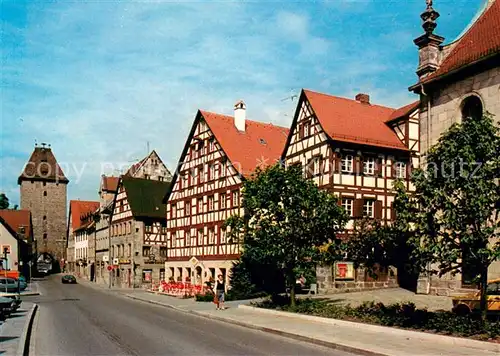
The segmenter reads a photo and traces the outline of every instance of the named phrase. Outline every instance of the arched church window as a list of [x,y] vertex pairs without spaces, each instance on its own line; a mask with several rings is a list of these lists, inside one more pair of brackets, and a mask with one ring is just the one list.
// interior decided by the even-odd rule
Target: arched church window
[[469,118],[474,119],[478,119],[482,117],[483,113],[483,108],[481,100],[480,100],[477,96],[473,95],[468,97],[462,102],[461,108],[462,120],[469,119]]

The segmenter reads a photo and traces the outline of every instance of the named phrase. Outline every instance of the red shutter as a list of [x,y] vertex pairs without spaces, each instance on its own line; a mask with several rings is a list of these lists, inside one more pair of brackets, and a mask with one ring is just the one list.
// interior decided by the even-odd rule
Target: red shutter
[[375,219],[382,219],[382,203],[380,200],[376,200],[374,204],[374,215]]
[[354,201],[353,212],[353,216],[356,217],[362,217],[363,215],[363,209],[364,199],[355,199]]

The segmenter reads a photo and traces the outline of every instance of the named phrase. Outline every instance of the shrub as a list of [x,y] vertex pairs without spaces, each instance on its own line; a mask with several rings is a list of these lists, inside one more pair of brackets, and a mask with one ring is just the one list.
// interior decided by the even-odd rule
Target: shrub
[[378,324],[380,325],[414,329],[450,335],[473,337],[484,339],[493,338],[500,338],[500,322],[488,321],[483,323],[478,315],[458,316],[450,311],[441,311],[431,312],[425,309],[417,309],[412,302],[391,304],[387,306],[382,303],[366,302],[356,307],[333,304],[332,300],[318,299],[298,299],[295,307],[289,307],[289,298],[282,296],[269,298],[260,303],[255,303],[255,305],[263,308],[276,309],[299,313],[331,318]]

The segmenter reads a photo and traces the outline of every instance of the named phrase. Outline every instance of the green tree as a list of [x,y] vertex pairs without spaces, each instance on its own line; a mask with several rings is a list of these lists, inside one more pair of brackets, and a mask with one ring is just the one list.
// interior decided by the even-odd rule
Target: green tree
[[500,223],[498,212],[500,205],[500,188],[498,183],[500,176],[500,131],[489,114],[479,119],[466,119],[460,124],[453,125],[430,150],[426,158],[426,165],[417,171],[413,178],[416,188],[416,196],[419,212],[415,214],[417,227],[416,231],[422,243],[420,251],[437,267],[432,272],[441,276],[446,273],[467,275],[471,274],[480,288],[482,315],[486,317],[487,305],[486,294],[488,266],[500,257]]
[[355,263],[355,268],[362,266],[366,268],[368,272],[374,275],[379,266],[385,269],[391,266],[395,267],[397,271],[399,284],[403,287],[415,290],[418,274],[425,264],[420,254],[416,253],[419,249],[419,241],[414,232],[414,216],[417,211],[414,199],[407,193],[403,181],[397,180],[393,186],[396,193],[393,208],[396,216],[390,224],[382,225],[380,221],[373,219],[362,219],[355,222],[354,227],[354,234],[346,241],[341,249],[345,251],[347,258]]
[[8,209],[9,205],[9,200],[7,196],[3,193],[0,193],[0,210],[3,209]]
[[296,270],[311,268],[317,263],[319,258],[318,247],[336,239],[336,235],[344,226],[347,220],[347,216],[342,208],[338,206],[336,197],[319,189],[312,181],[304,179],[301,167],[291,167],[287,169],[279,165],[275,165],[264,170],[258,170],[251,179],[245,181],[243,188],[243,206],[245,213],[244,217],[234,216],[225,223],[231,230],[230,237],[242,239],[243,250],[242,255],[253,265],[266,266],[267,271],[260,277],[265,281],[267,277],[276,278],[274,272],[281,275],[290,291],[290,305],[295,306],[295,292]]

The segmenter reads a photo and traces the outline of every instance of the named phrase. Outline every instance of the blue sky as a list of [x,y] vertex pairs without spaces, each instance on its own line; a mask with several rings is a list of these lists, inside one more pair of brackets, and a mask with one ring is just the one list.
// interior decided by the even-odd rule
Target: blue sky
[[[148,141],[170,168],[175,166],[198,108],[229,114],[238,98],[246,101],[248,118],[289,126],[296,103],[285,99],[305,88],[351,98],[358,92],[369,93],[373,103],[397,107],[416,99],[406,89],[416,81],[417,50],[412,41],[422,33],[419,15],[425,7],[425,0],[245,1],[196,2],[192,1],[36,1],[0,0],[2,25],[1,112],[1,148],[0,192],[5,192],[13,204],[19,201],[17,178],[33,149],[35,140],[50,143],[70,182],[68,189],[70,199],[96,200],[101,173],[112,174],[112,167],[128,166],[146,154]],[[454,40],[470,22],[484,0],[435,0],[434,7],[441,13],[436,33],[445,37],[447,42]]]

